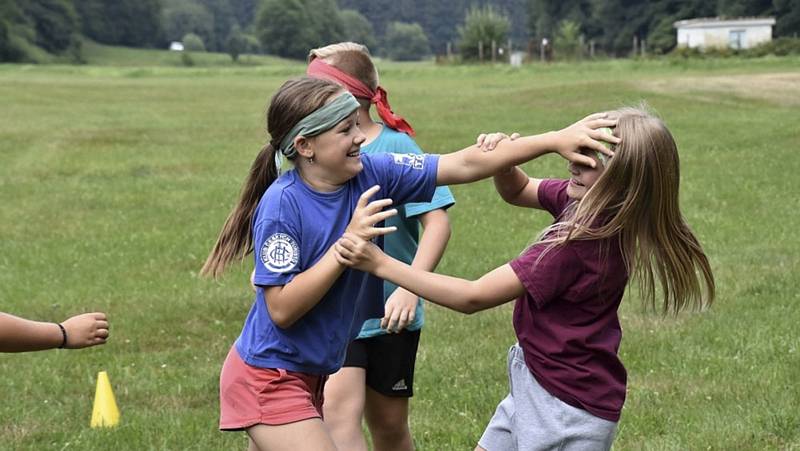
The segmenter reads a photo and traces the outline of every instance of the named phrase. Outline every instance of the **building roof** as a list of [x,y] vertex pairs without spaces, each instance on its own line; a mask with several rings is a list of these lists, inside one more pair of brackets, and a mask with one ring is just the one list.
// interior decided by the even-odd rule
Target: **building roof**
[[740,26],[770,26],[774,25],[776,21],[774,17],[754,17],[734,18],[714,17],[712,18],[699,18],[677,21],[673,23],[674,28],[706,28]]

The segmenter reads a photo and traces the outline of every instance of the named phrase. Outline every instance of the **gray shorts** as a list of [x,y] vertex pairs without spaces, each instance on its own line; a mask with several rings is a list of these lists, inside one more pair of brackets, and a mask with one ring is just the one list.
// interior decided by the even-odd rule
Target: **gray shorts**
[[484,433],[479,441],[479,446],[489,451],[499,451],[514,450],[521,451],[544,450],[610,450],[614,438],[617,423],[594,416],[587,411],[567,404],[552,395],[540,386],[525,364],[523,350],[516,344],[509,349],[508,366],[510,393],[498,406]]

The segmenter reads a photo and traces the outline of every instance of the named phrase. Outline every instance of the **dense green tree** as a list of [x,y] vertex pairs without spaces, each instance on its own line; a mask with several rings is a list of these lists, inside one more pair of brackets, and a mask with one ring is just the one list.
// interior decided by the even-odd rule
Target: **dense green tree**
[[256,15],[259,2],[258,0],[230,0],[230,6],[232,14],[242,30],[247,30],[253,25]]
[[774,5],[776,17],[775,34],[779,36],[796,37],[800,35],[800,0],[774,0]]
[[74,0],[75,8],[81,20],[82,30],[85,35],[98,42],[113,45],[121,45],[135,47],[151,47],[161,45],[164,39],[163,34],[161,16],[161,4],[159,0],[117,0],[113,1],[99,0]]
[[204,7],[211,14],[212,20],[213,33],[205,40],[207,49],[211,51],[225,51],[225,43],[233,25],[236,23],[230,3],[230,0],[195,0]]
[[569,20],[564,20],[560,22],[554,40],[554,47],[558,55],[557,56],[571,59],[580,57],[583,49],[581,47],[581,31],[580,26],[577,22]]
[[772,0],[718,0],[717,5],[717,15],[725,17],[745,17],[766,16],[774,13]]
[[256,33],[265,51],[281,56],[299,59],[306,59],[309,49],[341,41],[344,35],[344,28],[334,0],[265,0],[262,4],[256,23]]
[[231,57],[234,62],[238,61],[239,55],[246,52],[247,42],[243,33],[238,25],[234,25],[226,41],[226,46],[227,52]]
[[180,41],[182,37],[188,33],[193,33],[201,37],[205,41],[213,41],[214,29],[214,21],[213,17],[206,7],[188,0],[172,1],[164,11],[163,20],[166,39],[172,41]]
[[430,48],[428,40],[421,26],[416,23],[391,22],[388,27],[385,35],[383,47],[388,57],[394,60],[403,61],[419,60],[430,54]]
[[62,53],[73,47],[78,46],[79,37],[78,18],[71,2],[67,0],[39,0],[35,1],[21,1],[17,3],[24,15],[31,19],[35,32],[34,44],[51,53]]
[[487,59],[491,58],[490,52],[492,41],[498,46],[505,44],[510,27],[509,20],[490,5],[482,7],[473,7],[466,14],[464,25],[458,28],[459,38],[459,50],[463,59],[479,59],[481,45]]
[[340,16],[343,26],[343,40],[360,43],[367,46],[371,52],[376,52],[377,43],[372,25],[365,17],[355,10],[345,9],[340,12]]

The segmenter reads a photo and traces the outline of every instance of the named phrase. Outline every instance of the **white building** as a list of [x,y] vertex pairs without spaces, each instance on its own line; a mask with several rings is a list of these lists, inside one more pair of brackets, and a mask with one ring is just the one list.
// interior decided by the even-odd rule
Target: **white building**
[[772,28],[775,23],[775,18],[770,17],[766,18],[741,18],[733,19],[711,18],[704,18],[676,21],[673,26],[677,29],[677,43],[679,47],[699,48],[718,47],[729,47],[735,49],[747,49],[772,40]]

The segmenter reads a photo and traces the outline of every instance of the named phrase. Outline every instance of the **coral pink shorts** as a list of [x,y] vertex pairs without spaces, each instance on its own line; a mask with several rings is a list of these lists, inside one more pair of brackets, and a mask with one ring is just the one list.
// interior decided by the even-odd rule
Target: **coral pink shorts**
[[270,369],[251,366],[242,360],[234,346],[229,352],[220,374],[220,430],[242,430],[257,424],[274,425],[281,425],[313,418],[322,418],[323,390],[327,376],[323,376],[287,371],[283,369]]

